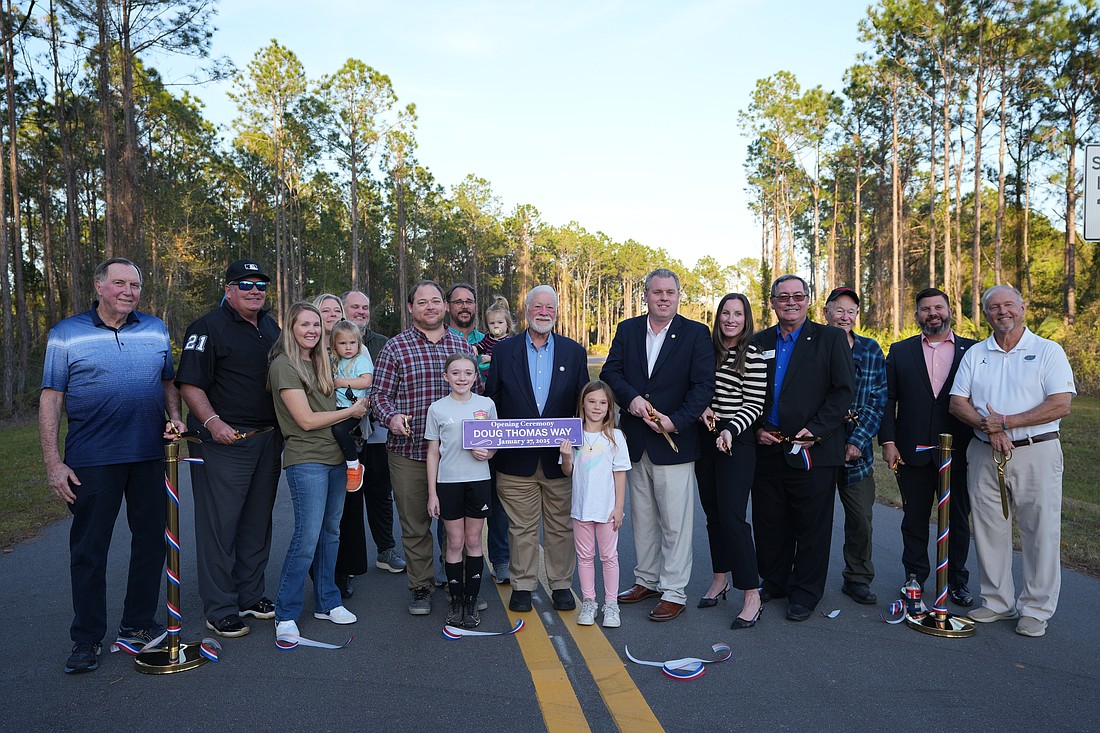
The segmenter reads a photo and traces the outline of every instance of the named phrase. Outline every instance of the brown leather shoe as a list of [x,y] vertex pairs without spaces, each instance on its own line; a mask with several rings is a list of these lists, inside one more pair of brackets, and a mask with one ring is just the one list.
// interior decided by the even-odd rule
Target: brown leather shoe
[[659,622],[671,620],[683,613],[686,605],[662,600],[654,608],[649,614],[649,620]]
[[618,594],[617,598],[618,602],[627,604],[636,603],[651,598],[661,596],[658,591],[649,589],[639,584],[635,584],[629,589]]

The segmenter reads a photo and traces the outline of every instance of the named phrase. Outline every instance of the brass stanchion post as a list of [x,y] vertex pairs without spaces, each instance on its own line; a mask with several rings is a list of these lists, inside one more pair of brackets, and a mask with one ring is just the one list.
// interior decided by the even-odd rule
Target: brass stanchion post
[[[165,445],[166,526],[165,531],[167,551],[166,566],[167,588],[167,634],[165,646],[152,648],[141,652],[135,658],[134,666],[137,671],[148,674],[169,674],[195,668],[209,661],[200,653],[201,642],[180,642],[182,619],[180,608],[180,566],[178,478],[179,442],[173,441]],[[184,439],[198,440],[180,436]]]
[[919,619],[908,615],[905,620],[910,627],[927,634],[944,637],[965,637],[973,635],[975,631],[975,623],[968,618],[955,615],[947,611],[946,603],[948,592],[948,582],[947,578],[949,559],[951,468],[953,435],[946,433],[939,435],[939,451],[940,457],[937,514],[937,565],[936,574],[937,594],[931,613],[922,615]]

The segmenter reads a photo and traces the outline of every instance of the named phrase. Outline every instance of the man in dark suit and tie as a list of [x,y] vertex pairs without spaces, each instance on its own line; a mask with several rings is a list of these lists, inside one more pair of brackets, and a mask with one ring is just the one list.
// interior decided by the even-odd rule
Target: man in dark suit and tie
[[840,329],[808,321],[809,291],[804,279],[790,274],[779,277],[771,286],[771,303],[779,323],[753,336],[768,365],[768,385],[761,423],[757,430],[757,467],[752,489],[753,520],[763,599],[786,597],[788,601],[787,618],[793,621],[807,621],[823,594],[827,576],[837,471],[844,465],[845,439],[844,421],[854,397],[854,368],[846,334]]
[[958,606],[969,607],[974,602],[967,585],[969,575],[966,566],[970,544],[970,503],[967,488],[967,448],[974,432],[949,413],[951,387],[963,355],[976,342],[954,334],[951,327],[951,312],[948,296],[940,289],[928,288],[916,294],[916,319],[922,334],[892,344],[886,361],[887,377],[887,402],[878,437],[884,461],[895,470],[903,502],[903,566],[907,576],[914,575],[922,587],[930,572],[928,549],[930,511],[936,499],[939,473],[938,450],[918,450],[918,446],[937,446],[940,433],[952,434],[951,492],[948,580],[950,597]]
[[[574,610],[575,604],[571,589],[576,558],[571,521],[571,479],[563,473],[558,462],[559,448],[501,449],[493,459],[499,499],[509,517],[510,573],[512,592],[508,608],[519,613],[532,610],[531,594],[537,586],[540,519],[545,546],[544,561],[555,610]],[[559,298],[551,287],[541,284],[528,293],[525,307],[528,329],[495,345],[484,394],[495,401],[499,419],[561,418],[575,416],[581,391],[588,380],[586,351],[579,343],[554,332]]]
[[[714,352],[708,327],[677,314],[681,286],[677,275],[668,269],[657,269],[647,275],[644,287],[648,314],[620,322],[600,377],[612,388],[620,409],[620,428],[627,440],[632,468],[627,477],[630,490],[630,514],[637,555],[634,586],[618,596],[621,603],[632,603],[658,596],[662,599],[648,616],[653,622],[675,619],[686,607],[685,589],[691,574],[694,501],[694,465],[698,452],[697,421],[713,395],[715,382]],[[677,449],[665,438],[671,437]]]

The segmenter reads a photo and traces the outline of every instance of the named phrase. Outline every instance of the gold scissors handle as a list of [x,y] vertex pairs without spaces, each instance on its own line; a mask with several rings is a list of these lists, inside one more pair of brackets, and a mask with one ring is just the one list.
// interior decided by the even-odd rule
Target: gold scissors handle
[[1006,520],[1009,518],[1009,505],[1007,493],[1005,470],[1007,463],[1011,460],[1012,452],[1010,451],[1005,452],[994,450],[993,455],[994,460],[997,467],[997,474],[1003,515]]

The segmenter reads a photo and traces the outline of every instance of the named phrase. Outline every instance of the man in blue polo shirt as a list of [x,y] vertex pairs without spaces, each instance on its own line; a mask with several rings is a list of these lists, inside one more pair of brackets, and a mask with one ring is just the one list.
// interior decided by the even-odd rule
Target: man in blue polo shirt
[[[117,637],[141,646],[165,632],[156,620],[164,556],[163,437],[171,430],[182,430],[179,395],[173,383],[172,349],[167,328],[160,319],[137,311],[142,285],[141,274],[132,262],[116,257],[98,265],[93,276],[97,299],[90,310],[60,321],[49,332],[39,406],[40,439],[49,485],[56,495],[67,503],[74,519],[70,531],[71,581],[74,618],[70,631],[74,646],[63,670],[71,674],[95,670],[107,624],[106,601],[106,566],[113,528],[124,496],[132,539],[126,597]],[[57,445],[62,412],[69,419],[63,460]],[[164,424],[166,410],[171,424]]]

